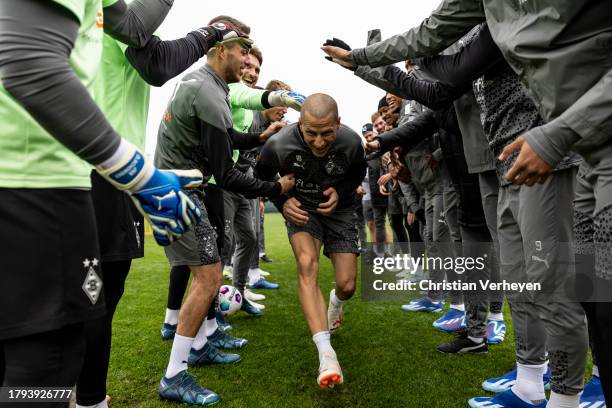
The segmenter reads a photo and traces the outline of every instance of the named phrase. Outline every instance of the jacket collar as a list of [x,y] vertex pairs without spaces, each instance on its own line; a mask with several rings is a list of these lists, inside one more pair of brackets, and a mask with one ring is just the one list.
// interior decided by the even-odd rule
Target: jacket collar
[[203,67],[202,69],[208,72],[218,84],[225,92],[227,94],[229,93],[229,89],[228,85],[225,81],[225,80],[220,77],[208,63],[206,63]]

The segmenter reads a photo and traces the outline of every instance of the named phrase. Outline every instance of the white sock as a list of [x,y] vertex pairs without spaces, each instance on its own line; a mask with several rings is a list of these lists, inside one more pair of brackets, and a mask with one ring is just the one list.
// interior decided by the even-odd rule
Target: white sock
[[547,408],[578,408],[579,404],[580,394],[574,395],[568,395],[558,394],[553,391],[550,395],[550,398],[547,405]]
[[194,341],[194,338],[186,337],[176,334],[174,338],[168,366],[165,374],[166,378],[171,378],[183,371],[187,370],[187,362],[190,350]]
[[526,402],[532,404],[537,401],[540,401],[545,399],[543,376],[547,369],[547,363],[536,365],[528,365],[517,363],[517,377],[515,385],[512,387],[512,391],[521,399]]
[[598,377],[599,379],[599,370],[597,365],[593,365],[592,370],[592,376]]
[[92,405],[82,405],[76,404],[76,408],[108,408],[108,403],[107,405],[106,397],[102,402]]
[[164,322],[165,323],[172,325],[177,325],[178,321],[179,313],[181,311],[177,310],[169,309],[167,307]]
[[218,328],[218,324],[215,317],[211,319],[207,319],[204,323],[206,335],[208,337],[212,335],[217,329]]
[[344,302],[344,301],[339,299],[336,295],[336,293],[335,289],[331,292],[330,299],[331,303],[335,306],[339,306],[343,304]]
[[206,325],[206,320],[204,320],[201,325],[197,333],[192,346],[195,350],[201,350],[207,342],[207,332],[206,328],[207,324]]
[[259,272],[259,268],[250,268],[248,272],[249,284],[254,284],[261,276]]
[[320,359],[324,353],[330,353],[334,355],[336,354],[332,347],[330,341],[330,335],[329,331],[323,331],[315,334],[312,338],[318,350],[319,355]]
[[489,313],[488,318],[488,320],[502,321],[504,320],[503,313]]
[[461,304],[452,304],[451,303],[450,308],[452,308],[459,311],[465,312],[465,308],[463,303]]
[[484,342],[484,338],[478,338],[470,336],[468,336],[468,340],[469,339],[473,342],[479,344],[483,342]]

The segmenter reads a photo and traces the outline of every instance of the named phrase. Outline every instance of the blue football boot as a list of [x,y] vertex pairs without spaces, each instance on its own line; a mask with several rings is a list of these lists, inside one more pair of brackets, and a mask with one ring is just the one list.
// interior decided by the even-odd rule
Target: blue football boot
[[473,408],[546,408],[547,402],[545,399],[536,405],[525,402],[513,393],[512,390],[508,390],[493,397],[479,397],[473,398],[468,401],[468,405]]
[[162,377],[158,391],[159,397],[164,400],[174,401],[192,405],[207,406],[213,405],[220,401],[219,396],[214,392],[202,387],[193,376],[186,371],[183,371],[171,378]]
[[603,391],[600,378],[596,376],[592,376],[591,380],[587,383],[581,396],[580,401],[579,408],[606,408],[606,403],[605,398],[603,394]]
[[176,332],[177,326],[178,325],[172,325],[167,323],[163,323],[163,325],[161,329],[161,336],[162,340],[170,340],[174,338]]
[[276,283],[270,282],[267,281],[264,277],[260,277],[254,284],[250,285],[250,288],[255,289],[279,289],[280,285]]
[[240,310],[245,312],[246,313],[251,316],[260,316],[264,313],[260,309],[253,305],[248,299],[244,298],[243,299],[242,304]]
[[[484,390],[495,393],[500,393],[504,392],[508,390],[515,384],[517,377],[517,369],[515,366],[512,370],[498,378],[493,378],[485,380],[481,385]],[[549,368],[543,376],[544,388],[549,391],[550,387],[550,370]]]
[[234,337],[217,328],[212,335],[207,337],[207,342],[214,347],[218,348],[229,349],[237,349],[245,347],[248,343],[248,340],[241,338]]
[[240,355],[231,353],[224,352],[213,346],[207,342],[201,350],[196,350],[192,348],[190,351],[187,363],[189,367],[193,367],[202,365],[219,364],[231,364],[239,362],[241,359]]
[[224,316],[218,311],[215,314],[218,326],[221,330],[225,332],[233,330],[233,326],[225,320]]
[[444,306],[444,302],[433,302],[426,298],[422,298],[414,302],[400,306],[403,311],[412,312],[418,311],[427,312],[433,312],[437,313],[441,312]]
[[504,320],[488,320],[487,323],[486,333],[487,343],[490,344],[498,344],[502,342],[505,338],[506,330],[506,326]]
[[437,329],[443,331],[451,333],[466,330],[465,319],[465,312],[455,309],[451,307],[442,317],[433,322],[433,326]]

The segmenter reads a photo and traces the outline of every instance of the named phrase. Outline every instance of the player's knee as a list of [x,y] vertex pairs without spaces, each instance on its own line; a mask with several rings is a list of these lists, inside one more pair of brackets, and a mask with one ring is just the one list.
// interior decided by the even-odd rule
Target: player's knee
[[343,279],[341,280],[336,282],[336,287],[337,291],[342,293],[341,294],[343,299],[347,299],[351,297],[354,293],[356,289],[355,280],[353,279]]
[[300,271],[300,274],[307,273],[313,273],[318,271],[318,259],[314,256],[310,254],[303,254],[298,256],[297,262],[298,266],[298,270]]
[[222,268],[220,263],[212,265],[205,265],[193,267],[190,268],[193,276],[192,285],[202,286],[209,288],[213,287],[216,288],[220,287],[223,278],[222,275]]

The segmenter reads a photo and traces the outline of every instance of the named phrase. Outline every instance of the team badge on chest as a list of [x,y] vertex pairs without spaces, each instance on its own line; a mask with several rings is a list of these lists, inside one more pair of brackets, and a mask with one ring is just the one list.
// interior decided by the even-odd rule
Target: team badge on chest
[[341,176],[346,174],[347,168],[347,162],[346,158],[343,154],[339,153],[335,153],[330,155],[329,155],[325,164],[324,167],[326,174],[330,176]]

